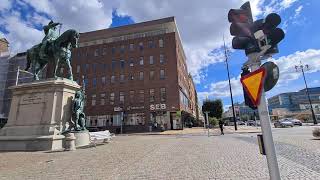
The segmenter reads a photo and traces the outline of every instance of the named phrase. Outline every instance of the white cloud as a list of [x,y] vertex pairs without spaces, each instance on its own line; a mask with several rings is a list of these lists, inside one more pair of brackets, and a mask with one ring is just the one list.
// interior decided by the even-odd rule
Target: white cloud
[[1,0],[0,7],[0,11],[7,10],[11,8],[11,4],[9,0]]
[[[62,31],[72,28],[82,32],[106,28],[111,24],[112,12],[112,8],[117,8],[119,15],[129,15],[137,22],[146,21],[175,15],[183,44],[187,57],[187,63],[190,71],[193,76],[196,84],[207,75],[202,71],[210,65],[224,60],[223,54],[219,49],[223,44],[222,36],[225,35],[227,45],[230,46],[232,37],[229,34],[229,23],[227,19],[227,14],[230,8],[238,8],[247,0],[236,0],[220,1],[204,0],[200,3],[197,1],[189,1],[186,4],[185,0],[150,0],[146,1],[142,0],[129,1],[113,0],[90,0],[57,1],[45,0],[40,1],[36,0],[22,0],[16,2],[23,6],[31,6],[37,11],[32,13],[27,14],[27,21],[20,20],[18,12],[11,12],[5,16],[6,20],[0,19],[0,24],[8,23],[9,17],[19,17],[14,21],[19,23],[25,30],[10,29],[6,27],[9,32],[8,38],[11,43],[11,47],[17,51],[22,51],[31,47],[30,44],[43,37],[43,33],[34,28],[47,24],[50,18],[56,21],[63,23]],[[265,6],[265,0],[250,0],[253,13],[255,17],[262,14],[268,9]],[[280,2],[272,0],[267,7],[271,10],[283,9],[291,6],[295,1],[282,0]],[[30,37],[24,37],[23,30],[33,33],[29,33]]]
[[50,20],[48,17],[63,24],[62,31],[72,28],[82,32],[96,30],[106,28],[112,23],[112,6],[106,6],[98,0],[93,0],[89,1],[85,0],[61,1],[55,1],[45,0],[41,1],[31,0],[25,0],[23,1],[17,1],[20,7],[25,8],[28,6],[32,6],[36,11],[28,11],[23,14],[27,20],[22,20],[21,13],[15,10],[5,11],[2,19],[0,16],[0,25],[3,25],[9,33],[5,35],[11,46],[11,52],[14,53],[20,52],[32,47],[32,45],[39,43],[44,36],[42,30],[37,30],[36,27],[40,27],[47,24]]
[[[223,35],[225,35],[227,44],[230,45],[232,37],[229,34],[229,27],[230,25],[227,19],[227,14],[230,8],[239,8],[244,1],[231,0],[225,1],[202,0],[200,4],[198,1],[189,1],[186,4],[185,0],[160,0],[162,1],[154,0],[143,1],[136,0],[134,1],[120,1],[116,4],[119,14],[132,16],[135,21],[139,22],[171,16],[175,16],[176,20],[187,57],[187,62],[189,70],[193,76],[196,83],[199,83],[201,79],[205,78],[205,75],[202,71],[207,67],[212,64],[223,61],[223,54],[218,51],[210,53],[212,50],[221,48],[223,44]],[[260,15],[268,9],[265,6],[265,0],[250,0],[252,12],[254,17]],[[294,1],[284,1],[277,2],[273,0],[267,7],[272,11],[276,10],[279,11],[291,6]]]
[[[296,80],[302,76],[301,70],[296,71],[295,66],[300,64],[300,60],[304,66],[307,65],[309,66],[309,69],[305,69],[305,74],[314,73],[320,73],[320,49],[317,50],[313,49],[309,49],[305,51],[298,51],[292,54],[287,56],[283,56],[277,59],[270,59],[278,65],[280,73],[278,82],[275,88],[271,90],[271,94],[276,94],[280,93],[278,88],[281,88],[284,92],[289,91],[293,91],[293,89],[289,89],[288,86],[293,87],[290,83],[295,80]],[[210,90],[206,92],[198,92],[198,96],[203,99],[204,96],[212,96],[216,98],[230,97],[228,80],[224,80],[226,81],[221,81],[210,84]],[[243,94],[242,86],[240,82],[240,76],[231,78],[232,92],[234,96],[242,96]],[[314,83],[319,82],[318,80],[315,80]]]

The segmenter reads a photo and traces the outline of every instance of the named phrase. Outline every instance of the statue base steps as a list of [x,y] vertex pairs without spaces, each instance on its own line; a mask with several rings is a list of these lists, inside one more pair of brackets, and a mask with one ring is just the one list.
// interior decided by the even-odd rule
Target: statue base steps
[[63,149],[63,142],[65,137],[60,133],[68,128],[71,115],[72,100],[76,91],[80,89],[80,87],[76,82],[65,79],[48,79],[41,81],[36,81],[31,83],[21,84],[11,87],[12,95],[11,107],[7,124],[0,130],[0,151],[29,151],[56,150]]

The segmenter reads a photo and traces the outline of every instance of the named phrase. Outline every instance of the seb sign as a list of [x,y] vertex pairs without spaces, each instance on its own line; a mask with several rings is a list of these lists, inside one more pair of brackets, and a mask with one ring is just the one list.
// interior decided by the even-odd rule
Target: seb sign
[[150,107],[151,112],[152,111],[157,110],[165,110],[166,108],[166,104],[151,104]]

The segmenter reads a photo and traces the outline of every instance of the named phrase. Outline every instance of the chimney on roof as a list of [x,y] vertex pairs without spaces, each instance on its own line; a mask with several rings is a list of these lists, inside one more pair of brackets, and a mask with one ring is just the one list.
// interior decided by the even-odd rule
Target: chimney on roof
[[4,38],[0,38],[0,54],[7,53],[9,52],[9,42]]

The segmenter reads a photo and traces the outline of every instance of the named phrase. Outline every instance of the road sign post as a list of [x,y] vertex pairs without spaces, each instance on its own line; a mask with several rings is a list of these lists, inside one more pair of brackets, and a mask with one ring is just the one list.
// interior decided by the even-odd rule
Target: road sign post
[[[272,135],[270,118],[269,115],[268,108],[266,102],[265,93],[263,89],[262,90],[260,99],[260,103],[258,106],[258,110],[260,118],[261,128],[263,136],[263,143],[264,141],[266,155],[270,178],[272,180],[280,180],[280,174],[277,160],[275,148]],[[248,55],[249,61],[250,62],[257,62],[255,63],[249,64],[253,72],[259,68],[261,63],[260,58],[260,53],[252,53]]]

